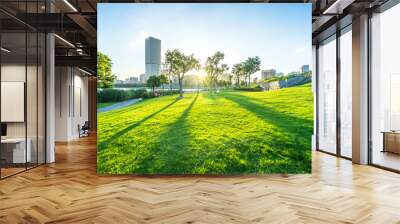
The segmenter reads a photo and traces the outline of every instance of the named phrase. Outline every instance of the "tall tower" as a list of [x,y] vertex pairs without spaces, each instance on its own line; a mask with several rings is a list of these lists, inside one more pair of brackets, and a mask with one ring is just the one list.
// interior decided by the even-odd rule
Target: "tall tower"
[[156,76],[160,75],[161,69],[161,40],[158,39],[153,37],[148,37],[145,41],[145,68],[146,80],[151,76]]

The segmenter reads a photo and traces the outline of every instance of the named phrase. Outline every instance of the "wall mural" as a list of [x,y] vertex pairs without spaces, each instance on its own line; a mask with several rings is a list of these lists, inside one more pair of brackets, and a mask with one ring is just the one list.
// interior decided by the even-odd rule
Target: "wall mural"
[[311,4],[119,4],[103,3],[98,5],[98,143],[97,169],[99,174],[207,174],[212,175],[292,173],[311,173],[311,137],[313,130],[313,98],[311,79]]

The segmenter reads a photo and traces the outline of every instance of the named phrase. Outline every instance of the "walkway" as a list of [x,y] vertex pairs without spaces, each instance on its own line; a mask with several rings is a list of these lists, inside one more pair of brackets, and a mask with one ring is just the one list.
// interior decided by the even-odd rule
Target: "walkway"
[[116,103],[112,105],[101,108],[98,109],[97,112],[105,112],[111,110],[113,110],[128,106],[136,103],[141,101],[142,99],[143,98],[139,98],[137,99],[133,99],[117,103]]

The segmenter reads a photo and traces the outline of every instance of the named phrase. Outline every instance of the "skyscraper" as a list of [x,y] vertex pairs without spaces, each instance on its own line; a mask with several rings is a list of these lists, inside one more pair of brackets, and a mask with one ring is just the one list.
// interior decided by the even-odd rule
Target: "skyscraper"
[[150,76],[159,75],[160,75],[161,67],[161,40],[158,39],[153,37],[148,37],[145,41],[145,67],[146,81]]

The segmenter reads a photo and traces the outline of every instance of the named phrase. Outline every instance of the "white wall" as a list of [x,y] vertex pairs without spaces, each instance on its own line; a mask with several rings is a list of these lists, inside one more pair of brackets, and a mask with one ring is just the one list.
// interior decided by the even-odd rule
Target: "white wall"
[[69,116],[69,102],[70,98],[68,94],[69,94],[69,87],[71,82],[69,72],[69,68],[65,67],[56,67],[55,70],[55,114],[54,112],[55,118],[55,141],[67,141],[69,137],[68,134],[70,129],[68,121]]
[[[36,104],[37,106],[36,97],[36,80],[31,80],[30,75],[34,73],[36,75],[36,66],[29,66],[14,64],[3,64],[1,68],[2,70],[2,77],[1,82],[26,82],[25,78],[26,74],[26,68],[29,75],[28,78],[29,86],[34,86],[35,88],[27,88],[27,107],[33,108],[36,113]],[[7,133],[9,137],[25,137],[25,122],[7,122]],[[36,130],[36,124],[37,114],[28,109],[27,118],[29,123],[28,125],[28,129],[32,128],[32,129]],[[7,110],[7,108],[2,108],[2,110]],[[30,137],[29,134],[28,132],[28,137]]]
[[79,138],[78,125],[83,125],[88,119],[88,78],[81,72],[78,69],[70,67],[56,67],[56,76],[55,107],[55,127],[56,125],[55,138],[56,141],[67,141]]
[[[25,108],[25,82],[7,82],[1,81],[1,108],[5,108],[1,110],[1,122],[24,122],[25,120],[24,116]],[[36,105],[33,106],[36,108]]]
[[[5,122],[7,125],[7,137],[12,138],[24,138],[25,134],[29,140],[32,153],[32,161],[35,162],[38,157],[40,163],[44,163],[45,143],[44,138],[45,132],[44,128],[45,124],[44,113],[44,98],[45,100],[44,91],[44,75],[40,66],[38,67],[29,65],[14,63],[5,63],[1,65],[2,78],[1,82],[21,82],[26,83],[26,107],[22,106],[20,113],[26,113],[27,119],[20,122]],[[1,109],[3,113],[17,113],[12,111],[6,111],[9,110],[13,110],[13,108],[7,107],[2,107]],[[20,94],[24,94],[24,90],[20,90]],[[7,95],[2,95],[2,98],[7,97]],[[27,81],[25,80],[27,76]]]
[[[72,114],[71,125],[72,129],[70,135],[71,133],[72,138],[79,138],[78,125],[82,125],[86,122],[84,121],[88,121],[88,78],[84,76],[77,70],[73,71],[75,72],[74,79],[74,84],[73,82],[74,88],[74,96],[71,96],[74,101],[71,105],[74,104],[74,108],[71,108]],[[76,74],[77,71],[80,73],[78,75]]]

